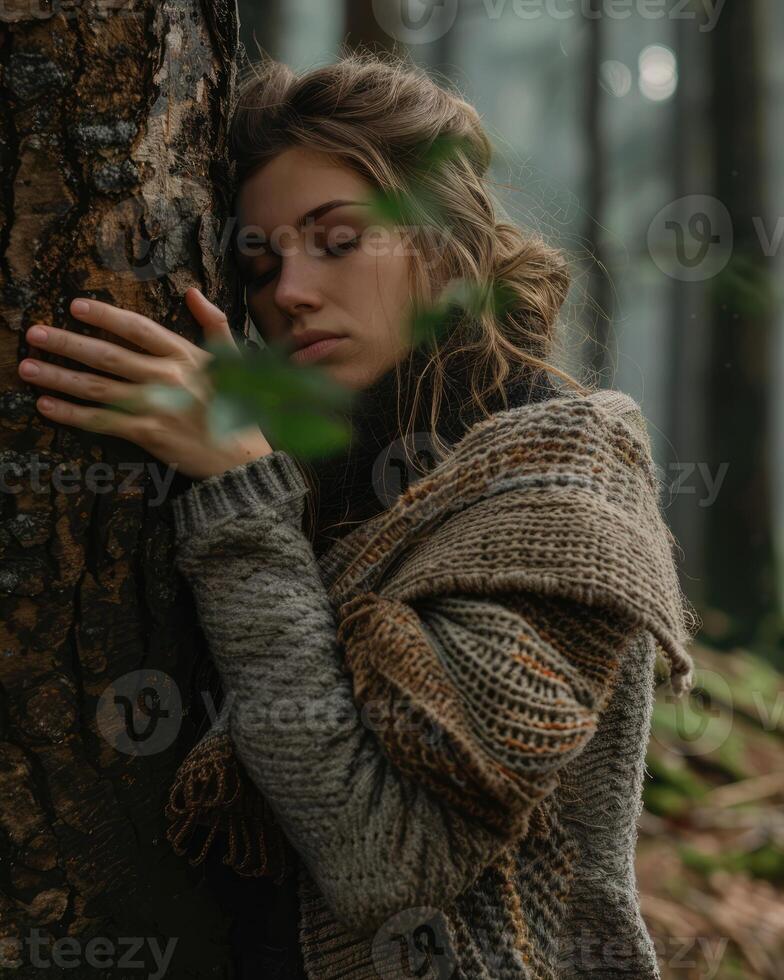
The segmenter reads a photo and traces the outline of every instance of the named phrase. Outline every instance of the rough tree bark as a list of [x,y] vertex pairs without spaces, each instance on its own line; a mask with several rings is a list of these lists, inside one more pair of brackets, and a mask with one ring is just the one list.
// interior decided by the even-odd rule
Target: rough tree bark
[[[235,0],[0,0],[0,184],[0,480],[0,975],[40,976],[29,940],[37,934],[48,977],[156,976],[151,937],[164,950],[176,939],[166,978],[228,978],[227,923],[198,870],[174,855],[165,838],[164,805],[173,774],[211,711],[206,650],[189,592],[173,567],[173,529],[165,483],[174,473],[128,442],[48,423],[34,406],[41,389],[21,382],[16,366],[29,352],[24,331],[36,321],[100,336],[66,312],[74,296],[89,296],[145,314],[196,342],[203,340],[181,297],[194,284],[233,316],[233,283],[220,264],[228,206],[225,134],[239,37]],[[53,956],[54,942],[65,937],[58,959]],[[87,940],[105,936],[89,955]],[[188,485],[178,474],[168,490]],[[134,950],[118,937],[136,937]]]

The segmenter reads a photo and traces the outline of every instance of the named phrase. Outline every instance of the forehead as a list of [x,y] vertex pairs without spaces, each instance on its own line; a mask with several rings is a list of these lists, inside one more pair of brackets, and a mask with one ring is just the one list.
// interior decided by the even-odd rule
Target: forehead
[[310,210],[331,199],[345,199],[360,200],[367,198],[372,189],[371,184],[353,170],[322,153],[297,147],[284,151],[244,181],[238,191],[237,198],[238,221],[240,226],[253,225],[261,227],[269,234],[273,228],[285,225],[294,226],[299,218]]

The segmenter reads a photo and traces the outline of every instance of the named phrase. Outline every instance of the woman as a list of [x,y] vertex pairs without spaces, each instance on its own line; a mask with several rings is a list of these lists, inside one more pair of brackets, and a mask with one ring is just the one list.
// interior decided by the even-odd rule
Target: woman
[[[486,183],[491,150],[475,109],[411,65],[367,55],[346,55],[336,64],[298,75],[269,60],[242,89],[233,117],[231,146],[236,168],[238,229],[252,227],[276,247],[253,254],[238,237],[237,256],[251,315],[265,342],[297,345],[294,361],[311,361],[358,396],[351,413],[356,435],[347,451],[307,467],[251,431],[216,449],[193,417],[122,418],[59,401],[48,417],[87,428],[112,426],[198,481],[173,502],[179,566],[190,582],[225,696],[217,721],[182,764],[167,810],[173,846],[197,863],[209,855],[211,880],[237,917],[233,934],[238,976],[533,978],[600,976],[659,977],[653,945],[640,915],[633,866],[657,647],[666,655],[675,693],[689,690],[693,667],[685,647],[696,619],[678,586],[670,537],[659,512],[655,471],[640,406],[621,392],[587,390],[548,363],[569,278],[559,254],[500,219]],[[183,366],[203,366],[205,352],[132,313],[92,302],[80,317],[134,341],[148,354],[114,351],[112,371],[131,383],[100,381],[103,399],[131,393],[136,381],[183,379]],[[412,343],[411,316],[455,279],[504,288],[505,306],[464,311],[428,347]],[[375,191],[412,204],[413,224],[381,237],[368,204]],[[97,366],[112,345],[50,329],[50,348]],[[211,336],[231,337],[225,318],[196,290],[187,291],[188,305]],[[44,385],[82,396],[95,381],[40,364]],[[454,153],[432,153],[443,137],[456,140]]]

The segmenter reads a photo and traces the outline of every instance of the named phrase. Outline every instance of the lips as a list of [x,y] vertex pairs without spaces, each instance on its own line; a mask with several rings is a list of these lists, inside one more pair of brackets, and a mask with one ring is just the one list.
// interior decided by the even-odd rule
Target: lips
[[325,356],[346,339],[344,336],[333,335],[329,335],[296,349],[290,353],[289,358],[292,361],[298,363],[315,361]]
[[344,335],[339,335],[329,331],[310,329],[298,334],[292,334],[290,340],[295,351],[300,350],[322,340],[335,339],[341,338]]

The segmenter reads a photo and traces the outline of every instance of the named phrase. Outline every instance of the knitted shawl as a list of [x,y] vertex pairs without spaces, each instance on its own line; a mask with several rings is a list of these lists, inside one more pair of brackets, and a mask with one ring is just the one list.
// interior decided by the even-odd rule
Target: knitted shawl
[[[519,970],[505,976],[556,976],[550,939],[526,926],[515,856],[532,839],[560,841],[569,816],[559,817],[559,787],[568,786],[620,684],[646,691],[653,648],[663,654],[676,695],[691,689],[694,668],[686,646],[700,621],[679,587],[671,537],[660,510],[660,490],[642,413],[634,400],[619,391],[596,391],[584,397],[573,393],[497,413],[471,427],[447,457],[385,510],[357,526],[316,559],[300,531],[305,483],[292,459],[280,451],[195,486],[174,504],[179,546],[178,565],[193,583],[206,636],[231,694],[266,684],[259,658],[237,656],[232,632],[249,630],[223,609],[215,590],[241,568],[230,566],[232,550],[253,559],[248,519],[267,529],[257,546],[257,565],[267,556],[282,577],[290,553],[295,583],[312,563],[334,614],[334,643],[355,709],[374,707],[393,716],[405,702],[407,725],[382,725],[358,739],[366,762],[372,737],[374,759],[425,807],[436,807],[441,831],[464,850],[453,857],[465,880],[462,892],[450,893],[444,864],[443,934],[463,977],[496,976],[479,957],[458,904],[493,893],[488,873],[517,910],[514,952]],[[375,908],[361,906],[362,888],[338,883],[295,816],[307,801],[286,801],[262,760],[265,746],[237,753],[232,696],[227,698],[212,728],[189,752],[177,774],[166,810],[172,847],[195,864],[203,860],[217,832],[229,835],[225,862],[242,875],[268,875],[278,882],[297,868],[303,905],[302,937],[310,976],[339,977],[350,966],[357,978],[402,975],[387,960],[369,952],[368,939],[390,915],[411,907],[393,892],[378,894]],[[339,956],[323,958],[327,936],[341,939]],[[226,565],[208,582],[204,556]],[[628,801],[629,813],[639,812],[639,784]],[[279,530],[282,545],[270,544]]]

